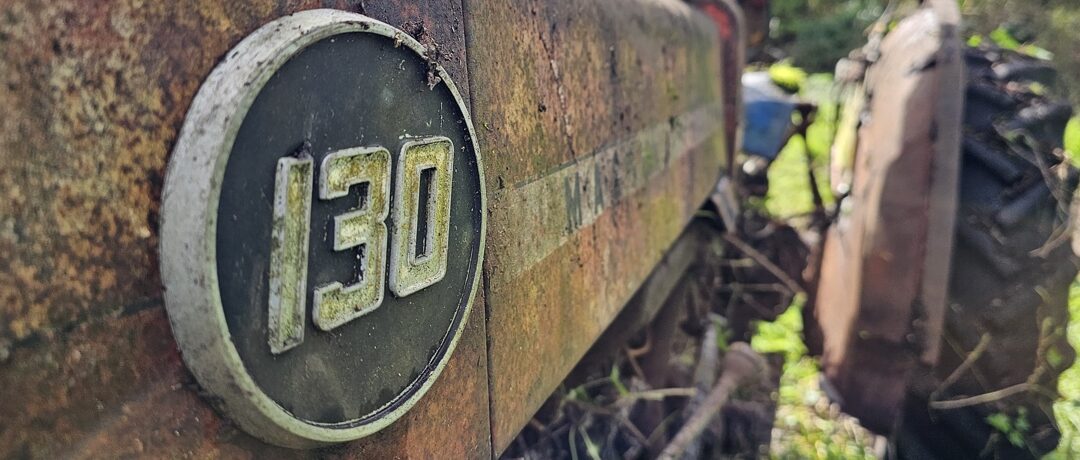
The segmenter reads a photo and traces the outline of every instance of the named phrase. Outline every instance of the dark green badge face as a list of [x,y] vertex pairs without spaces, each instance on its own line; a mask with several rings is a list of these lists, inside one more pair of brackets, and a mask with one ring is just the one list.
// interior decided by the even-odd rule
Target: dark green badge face
[[452,351],[472,303],[483,249],[485,204],[482,171],[466,108],[448,75],[425,60],[423,47],[396,29],[357,14],[318,9],[284,18],[260,29],[234,49],[208,79],[195,100],[170,163],[163,208],[162,260],[170,317],[185,359],[203,385],[222,400],[224,410],[252,433],[281,445],[306,446],[349,440],[377,431],[404,413],[426,391]]

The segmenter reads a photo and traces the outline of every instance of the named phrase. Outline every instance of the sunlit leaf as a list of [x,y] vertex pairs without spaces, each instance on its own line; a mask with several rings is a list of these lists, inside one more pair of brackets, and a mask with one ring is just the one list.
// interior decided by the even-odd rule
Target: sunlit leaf
[[627,387],[622,383],[619,368],[617,364],[612,366],[609,378],[611,382],[617,391],[620,396],[625,396],[629,394]]
[[1015,50],[1022,45],[1008,30],[1003,27],[999,27],[990,33],[990,37],[999,47],[1010,50]]
[[1064,138],[1064,146],[1070,159],[1072,160],[1074,164],[1080,165],[1080,117],[1074,117],[1066,126]]
[[804,70],[794,66],[785,61],[770,66],[768,72],[771,80],[778,86],[789,92],[798,92],[807,79],[808,75]]

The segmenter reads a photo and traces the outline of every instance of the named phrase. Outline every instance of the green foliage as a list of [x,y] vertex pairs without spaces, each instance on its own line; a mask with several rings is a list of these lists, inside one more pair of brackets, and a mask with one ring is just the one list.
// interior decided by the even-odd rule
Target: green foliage
[[[839,105],[836,99],[835,83],[831,74],[815,74],[808,77],[801,95],[803,99],[811,101],[818,105],[818,110],[814,122],[807,130],[806,147],[809,151],[816,167],[827,165],[829,156],[836,131],[839,114]],[[819,180],[827,179],[824,175],[820,175]]]
[[720,353],[726,353],[730,347],[731,331],[730,329],[720,324],[714,324],[717,334],[716,339],[716,345]]
[[578,386],[571,389],[567,392],[567,398],[573,400],[587,402],[591,402],[592,399],[589,395],[584,385]]
[[774,216],[785,218],[808,214],[813,210],[813,202],[810,193],[810,183],[807,175],[808,165],[806,158],[806,142],[800,137],[796,136],[790,140],[768,171],[769,186],[765,200],[765,208]]
[[989,36],[999,47],[1010,50],[1016,50],[1022,45],[1018,40],[1014,38],[1010,32],[1005,27],[999,27],[991,32]]
[[801,89],[807,78],[807,73],[803,70],[790,64],[790,61],[782,61],[769,67],[768,73],[773,83],[785,90],[793,93],[797,92]]
[[577,430],[583,439],[588,455],[591,460],[601,460],[600,448],[592,439],[582,426],[578,425]]
[[[1019,51],[1039,58],[1048,59],[1058,56],[1053,63],[1058,68],[1060,77],[1060,89],[1069,96],[1074,105],[1080,105],[1080,63],[1076,50],[1080,40],[1080,2],[1073,0],[963,0],[962,5],[965,16],[965,24],[971,33],[982,38],[996,33],[1003,38],[1006,34],[1019,44]],[[1006,39],[998,43],[1013,44]]]
[[838,105],[834,98],[832,75],[824,74],[815,74],[806,77],[801,86],[800,97],[818,104],[818,113],[813,124],[808,129],[806,139],[796,136],[787,144],[769,170],[768,174],[770,186],[765,199],[765,207],[772,216],[784,218],[807,214],[813,211],[813,201],[810,191],[808,168],[813,167],[819,183],[819,191],[828,204],[831,200],[831,196],[827,178],[828,168],[828,158],[836,128],[838,113]]
[[[1059,378],[1058,390],[1061,396],[1054,406],[1054,412],[1062,433],[1062,437],[1056,452],[1047,458],[1055,459],[1074,458],[1080,451],[1080,360],[1070,368],[1064,371]],[[1080,349],[1080,279],[1071,286],[1069,297],[1069,304],[1070,322],[1067,332],[1070,345],[1076,349]]]
[[1025,447],[1025,435],[1030,431],[1031,427],[1030,422],[1028,421],[1026,408],[1021,407],[1018,414],[1014,417],[1002,412],[997,412],[990,415],[985,419],[987,423],[1003,434],[1010,443],[1018,447]]
[[[1023,54],[1040,59],[1047,60],[1053,59],[1053,53],[1036,45],[1028,43],[1022,43],[1012,35],[1012,34],[1006,27],[999,27],[990,33],[989,37],[996,45],[1004,49],[1016,51]],[[976,35],[969,39],[969,44],[974,42],[976,47],[983,41],[980,35]]]
[[802,324],[801,309],[805,301],[801,296],[794,300],[791,306],[773,322],[762,322],[757,325],[756,334],[752,337],[751,346],[754,350],[764,354],[783,353],[786,362],[794,362],[806,354],[807,350],[801,339]]
[[865,40],[864,32],[882,13],[882,0],[809,0],[773,0],[772,11],[775,26],[772,31],[773,43],[783,49],[796,65],[814,72],[831,72],[839,59],[845,56],[853,49],[860,47]]
[[1080,166],[1080,115],[1070,120],[1066,127],[1064,139],[1064,147],[1068,156],[1074,164]]
[[609,377],[609,379],[615,388],[617,392],[620,396],[625,396],[630,393],[628,389],[622,381],[620,373],[619,366],[616,364],[612,366],[612,368]]
[[802,298],[797,298],[789,308],[773,322],[760,322],[750,345],[757,351],[763,353],[782,353],[785,359],[780,385],[773,443],[770,457],[784,459],[875,459],[874,444],[875,437],[858,425],[857,421],[840,413],[834,405],[830,404],[819,386],[819,369],[816,361],[805,355],[807,351],[802,341]]

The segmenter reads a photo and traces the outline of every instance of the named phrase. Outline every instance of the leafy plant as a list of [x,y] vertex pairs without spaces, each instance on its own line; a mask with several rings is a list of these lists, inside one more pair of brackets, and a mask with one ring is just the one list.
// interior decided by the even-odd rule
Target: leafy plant
[[1028,421],[1026,409],[1021,407],[1017,415],[1014,417],[1002,412],[997,412],[992,414],[986,418],[986,422],[1005,436],[1012,445],[1019,447],[1024,447],[1025,443],[1024,438],[1031,428],[1030,422]]
[[1080,166],[1080,115],[1070,120],[1066,127],[1064,139],[1064,147],[1068,156],[1074,164]]
[[773,83],[787,91],[794,93],[799,91],[807,78],[807,73],[802,69],[791,65],[790,61],[782,61],[769,67],[768,72],[769,76]]
[[879,0],[810,0],[775,0],[772,5],[774,23],[771,40],[798,66],[813,72],[831,72],[839,59],[847,55],[849,51],[862,45],[866,38],[864,32],[881,14],[883,2]]
[[1080,106],[1080,60],[1076,52],[1080,37],[1080,3],[1075,0],[962,0],[962,6],[965,17],[965,25],[970,33],[979,40],[993,40],[1001,46],[1020,43],[1018,50],[1033,56],[1045,59],[1057,56],[1054,64],[1058,69],[1061,89],[1066,90],[1074,105]]

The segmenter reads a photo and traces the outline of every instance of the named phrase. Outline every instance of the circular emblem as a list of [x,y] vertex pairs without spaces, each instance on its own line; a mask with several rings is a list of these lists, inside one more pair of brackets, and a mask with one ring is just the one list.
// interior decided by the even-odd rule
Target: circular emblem
[[169,163],[162,204],[161,261],[168,315],[185,361],[217,406],[247,431],[267,441],[291,447],[308,447],[352,440],[376,432],[401,416],[427,391],[453,351],[470,310],[477,286],[485,236],[485,198],[482,166],[467,108],[445,70],[426,58],[425,47],[399,30],[362,15],[332,10],[314,10],[288,16],[263,26],[231,50],[206,80],[193,101]]

